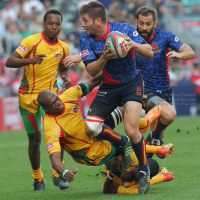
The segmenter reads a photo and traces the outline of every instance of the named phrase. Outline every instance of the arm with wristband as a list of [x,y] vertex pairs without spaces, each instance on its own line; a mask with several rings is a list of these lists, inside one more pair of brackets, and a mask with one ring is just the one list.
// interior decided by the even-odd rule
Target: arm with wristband
[[115,157],[106,162],[106,166],[109,171],[110,169],[110,171],[104,184],[104,186],[103,193],[108,194],[116,194],[118,190],[119,185],[115,184],[114,178],[116,174],[119,178],[121,176],[121,172],[123,168],[123,162],[117,159],[119,158]]
[[60,174],[63,175],[63,176],[66,180],[70,182],[74,180],[75,176],[75,175],[78,171],[78,169],[74,170],[67,170],[63,163],[61,161],[61,152],[55,152],[51,154],[50,155],[50,159],[52,164],[52,168]]

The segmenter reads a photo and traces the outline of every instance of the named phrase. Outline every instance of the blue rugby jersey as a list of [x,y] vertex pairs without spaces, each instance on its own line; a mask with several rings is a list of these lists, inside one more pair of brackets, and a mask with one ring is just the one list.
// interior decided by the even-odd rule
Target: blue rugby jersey
[[[107,33],[106,35],[102,37],[98,37],[90,36],[85,33],[82,34],[80,38],[80,45],[82,57],[82,59],[85,64],[86,65],[91,62],[98,59],[102,54],[102,52],[106,43],[106,38],[108,34],[112,31],[118,31],[124,33],[125,33],[134,41],[138,43],[142,43],[144,40],[138,33],[135,28],[130,25],[126,23],[112,22],[108,22],[107,25]],[[129,81],[134,78],[137,74],[136,62],[135,57],[135,53],[133,49],[131,49],[127,55],[123,58],[112,59],[108,61],[107,62],[103,70],[102,69],[103,73],[102,80],[103,78],[103,83],[108,84],[116,84],[125,83]]]
[[165,55],[169,52],[169,48],[174,49],[172,50],[178,51],[183,44],[174,34],[168,31],[155,27],[152,35],[147,42],[151,45],[154,53],[154,57],[152,59],[148,59],[143,57],[139,54],[136,51],[136,60],[137,66],[140,70],[143,76],[144,84],[145,91],[165,91],[169,89],[170,89],[170,83],[168,71],[168,59]]

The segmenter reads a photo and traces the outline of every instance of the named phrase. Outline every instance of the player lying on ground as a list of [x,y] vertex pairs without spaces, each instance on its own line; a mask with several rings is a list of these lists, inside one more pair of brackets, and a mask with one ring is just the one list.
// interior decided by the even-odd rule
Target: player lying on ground
[[[86,133],[86,124],[82,117],[78,103],[78,99],[83,96],[87,94],[89,90],[91,90],[100,83],[99,78],[94,78],[86,83],[81,83],[78,85],[67,90],[61,95],[59,96],[49,90],[43,91],[38,95],[38,101],[46,113],[44,116],[44,135],[46,142],[46,148],[50,157],[52,164],[52,166],[58,173],[63,175],[68,181],[72,181],[74,178],[74,176],[78,170],[74,170],[68,171],[65,167],[61,160],[61,147],[71,155],[75,161],[82,164],[93,165],[99,165],[103,164],[111,158],[119,154],[119,150],[113,145],[110,142],[89,137]],[[164,150],[165,154],[169,154],[171,150],[167,147],[153,147],[153,152],[161,152]],[[105,130],[111,134],[118,134],[109,127]]]
[[[105,165],[106,171],[106,176],[104,179],[105,183],[104,184],[103,192],[107,194],[134,194],[138,193],[138,180],[139,176],[138,169],[138,162],[134,152],[132,152],[132,162],[129,168],[124,170],[122,161],[120,160],[120,156],[116,157],[114,157],[108,161],[107,161]],[[148,165],[150,169],[150,185],[154,185],[155,184],[167,181],[170,181],[174,179],[174,176],[172,172],[168,172],[167,168],[161,168],[159,174],[159,165],[157,161],[153,159],[150,158],[146,161],[148,161]]]

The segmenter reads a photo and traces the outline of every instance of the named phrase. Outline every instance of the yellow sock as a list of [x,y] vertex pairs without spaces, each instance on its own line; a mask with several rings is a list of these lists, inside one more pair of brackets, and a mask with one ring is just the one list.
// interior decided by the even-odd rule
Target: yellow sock
[[52,171],[53,177],[59,177],[59,175],[53,168]]
[[157,150],[161,148],[162,148],[162,146],[158,146],[146,145],[146,153],[156,153]]
[[164,182],[164,180],[165,176],[163,174],[159,174],[153,177],[152,178],[150,181],[150,185],[153,185],[159,183]]
[[147,127],[148,125],[148,123],[146,119],[144,118],[140,118],[139,127],[139,129],[143,129]]
[[[53,168],[52,171],[53,177],[59,177],[59,175]],[[63,165],[64,164],[64,160],[62,160]]]
[[32,176],[34,179],[38,179],[39,182],[41,182],[43,178],[43,174],[41,170],[41,166],[40,168],[36,170],[32,170]]

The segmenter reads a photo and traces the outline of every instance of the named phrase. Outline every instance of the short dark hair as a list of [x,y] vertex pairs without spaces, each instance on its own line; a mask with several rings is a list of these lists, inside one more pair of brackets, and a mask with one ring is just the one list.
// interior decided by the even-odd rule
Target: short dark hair
[[98,18],[100,18],[104,24],[105,22],[106,24],[106,10],[103,4],[99,2],[95,2],[93,1],[87,4],[85,4],[80,8],[80,12],[81,16],[83,14],[88,14],[93,20],[93,21]]
[[48,14],[56,14],[61,16],[61,21],[62,23],[63,19],[62,15],[59,11],[55,9],[52,9],[50,10],[45,13],[43,21],[46,22],[46,21]]
[[145,16],[149,16],[148,15],[152,14],[154,22],[155,21],[157,20],[157,13],[156,9],[149,7],[143,6],[139,8],[136,13],[136,18],[138,21],[139,15]]

